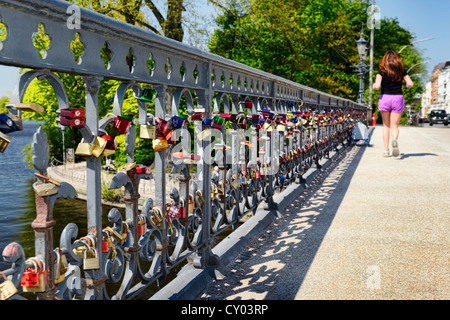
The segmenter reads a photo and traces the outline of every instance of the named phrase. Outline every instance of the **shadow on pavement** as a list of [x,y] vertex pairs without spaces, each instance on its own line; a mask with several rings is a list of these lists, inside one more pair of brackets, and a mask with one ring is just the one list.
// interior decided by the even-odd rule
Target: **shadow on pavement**
[[333,220],[351,181],[360,160],[367,146],[356,146],[347,152],[345,156],[335,165],[330,166],[314,184],[288,206],[279,219],[275,220],[273,225],[248,243],[247,248],[227,267],[228,271],[223,280],[211,282],[200,299],[261,300],[294,300],[297,293]]
[[401,154],[399,158],[398,159],[400,160],[405,159],[411,157],[415,157],[432,156],[438,156],[437,154],[431,153],[416,153],[412,154]]

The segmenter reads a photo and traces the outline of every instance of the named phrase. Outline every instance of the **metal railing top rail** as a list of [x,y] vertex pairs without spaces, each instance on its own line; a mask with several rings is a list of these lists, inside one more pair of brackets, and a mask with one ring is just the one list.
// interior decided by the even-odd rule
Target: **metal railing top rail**
[[[205,52],[174,40],[163,37],[143,29],[61,0],[1,0],[0,5],[0,21],[6,26],[6,38],[0,42],[0,64],[37,69],[47,69],[54,71],[98,76],[125,81],[133,80],[144,83],[165,84],[176,87],[184,87],[192,89],[203,89],[232,94],[290,101],[302,100],[307,103],[325,106],[348,107],[364,109],[366,106],[294,82],[219,56],[211,53]],[[50,42],[49,47],[41,53],[33,44],[32,38],[39,33],[39,25],[43,26],[44,34],[40,34]],[[77,58],[70,47],[76,43],[83,53]],[[110,61],[102,62],[100,53],[102,49],[110,57]]]

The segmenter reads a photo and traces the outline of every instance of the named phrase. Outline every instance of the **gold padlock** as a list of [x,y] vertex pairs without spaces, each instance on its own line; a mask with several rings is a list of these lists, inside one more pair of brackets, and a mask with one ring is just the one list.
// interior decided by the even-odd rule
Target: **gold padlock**
[[188,214],[193,214],[194,210],[194,199],[192,195],[193,194],[189,194],[188,207]]
[[140,138],[143,139],[155,139],[156,137],[156,128],[155,126],[145,125],[141,125],[140,128]]
[[150,217],[150,218],[155,225],[160,229],[162,230],[165,229],[164,217],[161,210],[157,207],[153,207],[152,209],[153,213]]
[[35,192],[38,196],[44,197],[45,196],[49,196],[57,193],[58,191],[57,186],[52,183],[46,183],[40,184],[34,183],[33,186],[33,188]]
[[202,191],[196,191],[196,199],[199,206],[201,207],[205,205],[205,201],[203,196],[201,192]]
[[120,242],[120,244],[124,242],[124,240],[121,234],[120,234],[109,226],[104,229],[108,232],[109,232],[110,236],[114,237],[119,244]]
[[159,139],[154,139],[152,142],[153,150],[156,152],[164,151],[164,150],[168,149],[168,145],[167,140],[157,138]]
[[65,274],[68,268],[68,263],[67,259],[60,248],[55,248],[54,251],[57,257],[56,264],[55,268],[54,269],[55,272],[54,283],[57,284],[64,281],[65,279]]
[[93,147],[92,150],[92,155],[98,158],[99,157],[101,156],[105,149],[108,142],[106,139],[100,137],[96,137],[94,141]]
[[6,277],[5,273],[4,273],[1,271],[0,270],[0,275],[3,277],[4,281],[4,282],[0,284],[0,300],[6,300],[8,299],[18,292],[18,291],[13,282]]
[[79,143],[75,152],[76,155],[83,156],[91,156],[94,145],[93,143],[86,143],[83,138],[80,143]]
[[[99,264],[99,260],[98,255],[96,248],[89,247],[84,251],[83,268],[85,270],[89,270],[98,269],[100,268]],[[87,251],[95,253],[94,254],[94,256],[92,257],[87,256]]]
[[203,141],[206,138],[211,135],[211,130],[208,128],[204,130],[199,133],[198,133],[197,137],[199,141]]
[[3,154],[6,148],[9,144],[11,142],[11,138],[5,134],[1,132],[0,133],[0,152]]

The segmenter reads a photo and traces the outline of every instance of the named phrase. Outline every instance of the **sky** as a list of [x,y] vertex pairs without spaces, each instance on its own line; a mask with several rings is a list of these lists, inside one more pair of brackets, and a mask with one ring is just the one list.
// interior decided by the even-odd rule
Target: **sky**
[[[375,5],[379,6],[381,18],[397,18],[401,26],[415,35],[415,39],[418,40],[433,38],[433,39],[415,44],[426,60],[430,60],[426,65],[429,77],[433,69],[437,64],[450,60],[450,0],[375,0]],[[18,68],[4,66],[0,65],[0,97],[5,96],[10,96],[18,77]],[[206,5],[206,0],[195,0],[196,7],[203,11],[205,17],[208,17],[208,21],[212,21],[211,14],[215,11],[212,5]]]
[[379,7],[382,18],[397,18],[401,26],[415,35],[415,40],[419,40],[431,38],[434,39],[414,44],[419,49],[425,60],[430,60],[426,65],[429,77],[430,77],[434,67],[438,64],[450,60],[450,0],[375,0],[375,4]]

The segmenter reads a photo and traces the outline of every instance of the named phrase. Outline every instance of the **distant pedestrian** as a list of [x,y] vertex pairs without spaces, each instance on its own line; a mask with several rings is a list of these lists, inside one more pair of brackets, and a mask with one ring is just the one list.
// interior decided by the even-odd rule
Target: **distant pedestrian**
[[402,112],[405,110],[405,102],[402,91],[403,79],[406,83],[406,88],[412,88],[414,85],[410,78],[405,71],[403,63],[399,54],[392,50],[388,50],[380,62],[379,70],[373,88],[381,91],[378,107],[381,113],[383,122],[383,139],[385,150],[383,156],[389,157],[389,143],[390,135],[392,135],[392,155],[395,157],[399,156],[398,140],[399,132],[399,124]]

